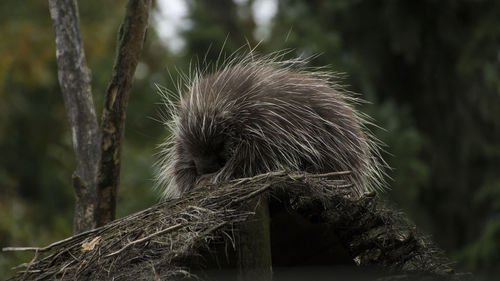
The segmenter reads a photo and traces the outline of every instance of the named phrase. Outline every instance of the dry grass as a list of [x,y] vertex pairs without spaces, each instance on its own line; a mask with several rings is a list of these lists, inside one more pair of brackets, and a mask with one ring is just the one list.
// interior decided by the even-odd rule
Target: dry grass
[[201,249],[214,240],[233,242],[234,231],[238,229],[238,224],[247,220],[252,214],[242,206],[251,199],[265,193],[285,199],[292,209],[318,213],[320,221],[332,225],[358,265],[380,265],[392,271],[424,273],[449,278],[456,278],[449,262],[439,250],[432,246],[428,239],[418,234],[414,226],[405,219],[404,215],[384,206],[373,193],[359,197],[355,195],[346,180],[348,172],[341,172],[318,175],[298,173],[273,172],[250,178],[237,179],[225,184],[202,186],[180,199],[167,201],[94,230],[77,235],[42,248],[7,248],[3,250],[35,250],[34,259],[28,263],[18,266],[16,279],[25,280],[110,280],[150,279],[167,280],[190,276],[189,270],[182,262],[198,256]]

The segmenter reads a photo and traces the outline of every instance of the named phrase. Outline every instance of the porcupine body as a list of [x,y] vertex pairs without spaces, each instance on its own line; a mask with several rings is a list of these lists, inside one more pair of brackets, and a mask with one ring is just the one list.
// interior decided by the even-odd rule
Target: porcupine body
[[308,71],[294,63],[265,59],[246,58],[229,64],[214,73],[197,77],[181,96],[179,102],[169,107],[171,136],[162,147],[161,157],[157,167],[157,184],[166,198],[177,197],[193,188],[200,180],[207,179],[216,182],[255,175],[276,170],[303,171],[314,173],[322,173],[334,171],[353,171],[349,176],[358,194],[382,188],[383,172],[377,145],[369,131],[365,127],[366,119],[352,107],[358,100],[338,87],[333,81],[331,73]]

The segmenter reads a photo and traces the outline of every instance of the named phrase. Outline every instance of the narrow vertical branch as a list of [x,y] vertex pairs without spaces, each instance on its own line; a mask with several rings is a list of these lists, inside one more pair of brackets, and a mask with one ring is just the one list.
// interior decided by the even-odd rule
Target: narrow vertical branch
[[58,67],[58,77],[61,88],[66,109],[71,127],[73,144],[77,166],[73,178],[73,183],[76,198],[74,224],[74,230],[75,234],[95,227],[94,215],[97,165],[99,158],[99,130],[91,92],[90,77],[86,63],[80,30],[78,13],[75,0],[49,0],[50,13],[53,23],[55,35],[57,63]]
[[111,79],[106,91],[105,103],[101,123],[101,155],[97,179],[97,204],[96,217],[97,225],[101,226],[115,219],[116,199],[119,182],[121,157],[121,149],[124,132],[127,105],[134,74],[141,54],[148,24],[148,20],[151,4],[151,0],[129,0],[127,5],[125,18],[120,28],[117,54],[113,68]]

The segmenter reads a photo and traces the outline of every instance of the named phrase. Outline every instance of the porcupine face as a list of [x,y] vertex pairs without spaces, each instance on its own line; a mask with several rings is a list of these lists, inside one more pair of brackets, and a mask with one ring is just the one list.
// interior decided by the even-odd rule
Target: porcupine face
[[185,125],[180,126],[175,139],[174,150],[177,159],[173,164],[174,179],[178,188],[183,192],[192,189],[199,181],[208,177],[213,177],[217,171],[221,170],[226,164],[231,155],[230,154],[231,149],[229,147],[230,141],[225,131],[222,126],[221,120],[216,116],[202,116],[192,124],[192,120],[187,120],[194,117],[181,115],[178,122]]
[[205,180],[215,182],[256,175],[261,173],[278,170],[301,171],[316,173],[351,170],[350,178],[358,194],[380,188],[383,181],[378,149],[371,135],[364,127],[365,119],[352,107],[357,100],[337,88],[329,80],[331,75],[291,69],[273,61],[248,61],[227,67],[213,74],[197,79],[182,97],[171,126],[173,133],[171,144],[164,152],[164,158],[160,161],[157,184],[165,190],[164,197],[178,196],[191,189],[198,183]]
[[244,92],[245,83],[234,85],[220,80],[214,75],[203,78],[191,87],[190,91],[184,95],[180,105],[175,134],[174,152],[177,160],[172,163],[175,183],[181,193],[191,189],[201,180],[213,181],[217,179],[228,179],[236,174],[237,168],[227,166],[234,165],[235,152],[241,139],[241,135],[235,127],[238,119],[237,112],[238,108],[234,102],[226,98],[237,95],[236,91]]

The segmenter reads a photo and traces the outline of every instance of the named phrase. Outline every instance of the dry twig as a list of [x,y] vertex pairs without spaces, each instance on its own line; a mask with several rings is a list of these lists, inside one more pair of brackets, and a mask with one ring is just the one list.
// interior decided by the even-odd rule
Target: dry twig
[[439,280],[464,280],[461,276],[453,273],[449,260],[424,236],[420,235],[401,213],[385,206],[374,194],[355,195],[344,180],[345,173],[314,175],[302,173],[287,173],[282,171],[265,174],[250,178],[238,179],[225,184],[201,186],[183,198],[160,203],[150,208],[98,228],[52,244],[43,248],[7,248],[3,250],[38,250],[39,255],[16,278],[30,280],[100,280],[113,278],[117,280],[158,279],[167,280],[190,275],[186,262],[195,260],[211,241],[226,241],[230,246],[234,240],[232,236],[233,231],[253,214],[245,208],[245,204],[267,191],[271,192],[295,211],[301,212],[307,218],[310,214],[318,222],[332,227],[349,253],[359,266],[376,265],[395,272],[425,274]]

